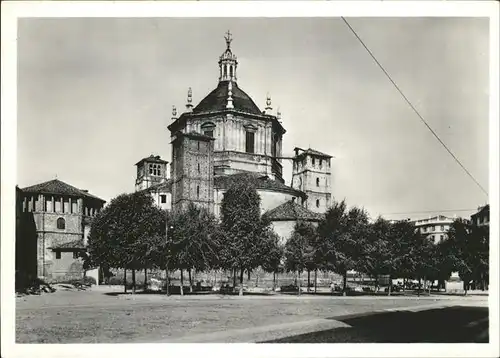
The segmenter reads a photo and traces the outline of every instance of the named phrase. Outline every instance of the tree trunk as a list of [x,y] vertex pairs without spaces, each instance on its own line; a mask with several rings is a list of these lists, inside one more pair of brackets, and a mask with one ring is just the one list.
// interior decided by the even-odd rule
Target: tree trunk
[[135,294],[136,292],[136,286],[135,273],[135,269],[132,269],[132,293]]
[[259,276],[259,272],[257,270],[255,277],[256,275],[256,280],[255,287],[258,287]]
[[188,270],[189,283],[190,289],[190,293],[193,293],[193,287],[192,280],[191,269]]
[[276,289],[276,273],[274,270],[273,275],[273,291],[277,290]]
[[391,296],[392,284],[392,278],[390,274],[389,276],[389,281],[388,292],[388,296]]
[[345,271],[343,277],[343,296],[346,296],[347,284],[347,271]]
[[236,286],[236,268],[234,268],[233,271],[233,288],[237,287]]
[[421,279],[419,276],[419,281],[418,279],[419,284],[417,289],[418,297],[420,296]]
[[307,292],[309,292],[310,288],[310,270],[307,270],[307,279],[308,281],[307,286],[308,284],[307,288]]
[[468,282],[464,281],[464,296],[468,295],[467,294],[468,288]]
[[314,282],[314,293],[317,293],[317,269],[315,269]]
[[170,286],[169,273],[168,269],[165,269],[166,279],[166,292],[167,296],[170,296]]
[[180,293],[182,297],[184,295],[183,288],[183,282],[184,284],[183,275],[183,269],[181,269],[180,272]]
[[300,271],[298,271],[298,294],[300,297],[301,293],[301,284],[300,275]]
[[126,268],[124,268],[124,273],[123,282],[124,288],[124,292],[127,293],[127,288],[126,273]]
[[375,276],[375,292],[378,292],[379,288],[379,278],[378,274],[376,275]]
[[147,284],[147,268],[145,268],[144,271],[144,291],[146,291],[148,287]]
[[251,273],[249,269],[247,272],[247,281],[250,281],[250,275]]
[[244,272],[243,267],[240,271],[240,281],[239,296],[243,296],[243,282]]

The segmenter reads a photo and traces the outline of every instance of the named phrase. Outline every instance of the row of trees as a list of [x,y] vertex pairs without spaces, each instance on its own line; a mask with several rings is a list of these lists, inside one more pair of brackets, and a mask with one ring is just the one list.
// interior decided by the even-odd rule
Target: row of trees
[[[382,275],[393,277],[446,280],[452,271],[459,271],[461,276],[467,283],[480,280],[487,281],[488,263],[488,233],[483,229],[477,228],[459,220],[452,224],[448,240],[436,245],[422,237],[410,222],[391,223],[381,218],[372,223],[364,210],[355,207],[348,209],[345,202],[335,202],[317,226],[304,222],[297,222],[290,239],[282,246],[268,219],[260,214],[260,197],[251,182],[242,180],[227,190],[222,201],[220,222],[208,211],[191,204],[184,209],[173,212],[166,212],[155,206],[151,196],[143,192],[121,195],[114,199],[94,219],[89,237],[85,266],[90,267],[99,266],[103,269],[118,268],[131,271],[134,292],[135,288],[135,274],[137,270],[160,269],[168,271],[180,270],[181,280],[181,295],[184,284],[184,275],[187,271],[190,287],[192,271],[224,270],[231,271],[235,286],[238,275],[242,295],[244,272],[250,273],[259,267],[275,274],[280,271],[297,272],[300,281],[300,274],[306,271],[310,279],[310,272],[331,271],[343,275],[345,293],[348,270],[355,270],[377,278]],[[126,275],[124,281],[126,290]]]
[[[191,204],[184,209],[173,212],[166,212],[155,206],[152,197],[144,192],[121,195],[111,201],[94,219],[88,241],[88,249],[85,262],[86,267],[119,268],[132,271],[133,290],[135,293],[135,274],[137,270],[162,269],[168,271],[180,270],[181,280],[181,295],[184,284],[184,272],[188,273],[190,286],[192,287],[191,273],[193,269],[199,272],[211,270],[227,270],[233,273],[234,280],[239,276],[241,295],[244,275],[260,267],[270,272],[276,272],[280,267],[283,250],[279,243],[279,237],[272,229],[270,221],[260,215],[260,197],[250,181],[242,180],[227,190],[222,201],[221,209],[222,219],[220,224],[209,211]],[[124,279],[126,290],[126,277]]]
[[489,227],[477,227],[465,220],[459,219],[452,223],[447,239],[436,245],[417,229],[412,222],[404,221],[390,222],[380,217],[372,223],[364,210],[354,207],[348,210],[345,201],[334,203],[316,228],[310,224],[297,222],[292,236],[285,246],[286,269],[300,272],[307,271],[308,275],[313,271],[333,271],[343,276],[343,292],[347,291],[347,271],[354,270],[375,278],[376,285],[381,275],[389,276],[389,283],[392,278],[427,280],[444,282],[456,270],[462,279],[466,290],[472,282],[478,283],[484,288],[488,281],[489,237]]

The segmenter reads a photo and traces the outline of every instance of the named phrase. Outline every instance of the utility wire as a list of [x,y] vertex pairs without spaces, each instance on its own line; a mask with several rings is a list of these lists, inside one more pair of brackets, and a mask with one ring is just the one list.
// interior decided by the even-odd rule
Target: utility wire
[[376,63],[388,78],[404,99],[411,108],[417,115],[424,124],[434,136],[460,166],[484,193],[488,196],[488,193],[482,186],[466,168],[434,131],[424,119],[398,86],[391,77],[385,69],[380,63],[351,26],[342,15],[342,19],[351,31]]

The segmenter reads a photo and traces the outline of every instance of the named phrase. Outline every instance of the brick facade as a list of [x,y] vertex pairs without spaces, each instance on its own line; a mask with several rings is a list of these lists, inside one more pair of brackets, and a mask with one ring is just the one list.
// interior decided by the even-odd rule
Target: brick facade
[[60,181],[53,181],[22,189],[20,193],[19,203],[21,215],[16,237],[18,244],[19,255],[16,265],[18,269],[30,275],[40,277],[50,281],[58,281],[83,277],[83,263],[78,253],[84,250],[90,227],[91,220],[103,207],[104,201],[91,195],[85,190],[80,190]]
[[212,213],[214,209],[214,181],[213,138],[194,132],[189,133],[178,133],[172,144],[172,206],[173,210],[183,209],[191,202],[207,209]]

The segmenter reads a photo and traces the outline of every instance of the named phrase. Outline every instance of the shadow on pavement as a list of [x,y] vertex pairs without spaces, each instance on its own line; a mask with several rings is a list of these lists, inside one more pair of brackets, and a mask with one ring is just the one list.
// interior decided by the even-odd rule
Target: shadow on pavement
[[401,311],[397,312],[377,313],[361,316],[347,316],[330,318],[347,324],[352,327],[334,329],[298,335],[261,343],[485,343],[489,343],[488,324],[488,307],[451,307],[443,309],[435,309],[416,312]]
[[[220,292],[204,291],[198,292],[184,292],[184,296],[205,296],[209,295],[216,296],[239,296],[238,292],[232,293],[227,293],[221,294]],[[136,291],[135,295],[143,295],[147,294],[148,295],[161,295],[165,296],[168,294],[164,291]],[[246,292],[244,291],[244,296],[271,296],[276,295],[273,293]],[[133,293],[129,291],[125,293],[124,291],[118,292],[106,292],[103,294],[111,296],[134,295]],[[181,296],[179,291],[170,292],[170,296]]]

